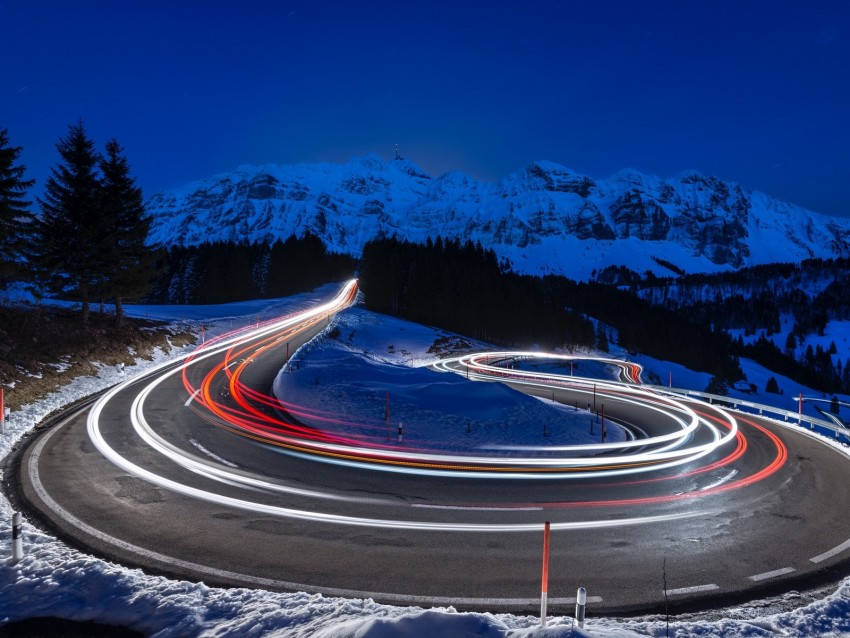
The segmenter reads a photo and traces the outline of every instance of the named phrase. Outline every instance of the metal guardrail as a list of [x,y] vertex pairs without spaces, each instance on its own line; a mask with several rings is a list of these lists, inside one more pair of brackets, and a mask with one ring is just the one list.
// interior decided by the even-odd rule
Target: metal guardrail
[[[834,440],[844,445],[850,446],[850,429],[833,422],[805,415],[798,412],[785,410],[776,407],[737,398],[687,389],[641,383],[640,387],[649,388],[657,392],[669,394],[673,396],[688,396],[706,400],[710,403],[719,405],[744,412],[750,412],[760,415],[777,415],[790,425],[796,425],[802,428]],[[570,377],[571,381],[590,384],[594,380],[581,377]],[[634,384],[621,382],[612,383],[630,386]],[[515,356],[509,358],[518,359],[524,358]]]
[[846,445],[850,445],[850,430],[825,420],[792,411],[783,410],[774,406],[770,406],[732,397],[678,388],[645,384],[645,386],[660,392],[681,396],[691,396],[703,399],[707,399],[709,403],[716,404],[745,412],[744,407],[754,411],[761,415],[766,413],[780,416],[786,422],[831,438]]

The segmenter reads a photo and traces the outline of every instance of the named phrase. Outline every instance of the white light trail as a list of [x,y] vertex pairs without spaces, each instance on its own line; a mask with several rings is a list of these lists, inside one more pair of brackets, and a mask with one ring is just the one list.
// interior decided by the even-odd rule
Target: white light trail
[[[509,457],[481,454],[442,454],[318,441],[288,434],[275,440],[294,446],[299,450],[277,449],[282,452],[327,462],[403,473],[503,479],[578,478],[631,474],[668,468],[692,462],[711,453],[737,436],[738,427],[734,417],[718,408],[712,408],[727,422],[728,431],[722,432],[683,403],[623,384],[604,382],[579,377],[511,370],[490,365],[486,359],[528,357],[543,359],[568,358],[561,355],[518,352],[472,354],[441,362],[442,369],[455,371],[448,364],[468,367],[477,379],[500,379],[508,372],[511,382],[551,389],[568,389],[589,392],[592,385],[599,396],[648,408],[671,423],[671,432],[652,437],[609,444],[513,448],[522,454]],[[357,281],[351,281],[331,302],[209,342],[177,363],[160,365],[136,394],[129,414],[132,427],[138,438],[164,458],[201,477],[248,490],[285,493],[308,498],[377,503],[379,499],[355,498],[285,485],[196,456],[159,436],[145,417],[145,403],[163,382],[242,343],[275,335],[343,309],[349,302]],[[101,430],[101,416],[106,406],[120,394],[138,386],[139,381],[128,381],[114,387],[99,400],[90,411],[87,425],[89,436],[101,454],[123,470],[156,485],[190,497],[250,511],[305,520],[363,526],[448,531],[539,531],[539,524],[496,524],[429,522],[348,516],[286,507],[221,494],[185,484],[138,465],[117,452],[106,440]],[[553,529],[579,529],[642,524],[683,518],[682,514],[553,523]],[[622,366],[629,378],[639,378],[639,367],[616,360],[600,360]],[[708,431],[709,441],[699,445],[689,445],[698,429]],[[204,404],[199,389],[189,398]]]

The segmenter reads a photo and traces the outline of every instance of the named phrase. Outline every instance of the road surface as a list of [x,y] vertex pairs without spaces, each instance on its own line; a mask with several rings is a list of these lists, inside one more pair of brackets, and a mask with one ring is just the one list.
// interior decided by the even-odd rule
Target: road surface
[[[331,315],[351,300],[346,298],[308,317],[297,317],[285,325],[271,323],[230,343],[204,348],[190,362],[178,361],[145,378],[124,384],[108,397],[61,416],[46,432],[33,437],[14,460],[19,494],[29,514],[73,544],[104,557],[151,571],[220,585],[317,592],[330,596],[370,597],[381,602],[495,611],[534,612],[539,605],[543,524],[552,522],[549,612],[562,614],[581,585],[588,589],[590,615],[709,607],[839,579],[847,573],[850,556],[850,461],[844,453],[801,431],[748,415],[729,415],[713,405],[633,393],[629,385],[594,388],[609,418],[625,424],[638,438],[633,449],[594,451],[591,464],[581,465],[574,453],[515,463],[509,458],[473,459],[466,466],[454,458],[424,458],[402,447],[373,445],[361,456],[335,437],[295,436],[300,427],[297,416],[268,401],[271,382],[291,352],[327,326]],[[568,404],[589,401],[588,388],[566,382],[520,387]],[[664,456],[667,449],[699,450],[688,456]],[[700,421],[697,429],[682,435],[691,422],[691,413]],[[288,416],[288,430],[268,425]],[[675,446],[655,439],[677,433]],[[506,374],[500,381],[529,383]]]

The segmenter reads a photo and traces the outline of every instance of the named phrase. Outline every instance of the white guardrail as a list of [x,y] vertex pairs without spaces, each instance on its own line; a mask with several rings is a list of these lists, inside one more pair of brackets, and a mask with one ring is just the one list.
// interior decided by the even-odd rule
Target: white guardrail
[[760,415],[768,414],[781,416],[786,423],[794,424],[834,439],[850,446],[850,430],[831,422],[802,414],[796,411],[790,411],[737,398],[685,389],[645,384],[643,386],[662,393],[666,393],[676,396],[690,396],[708,400],[709,403],[716,404],[745,412],[745,407]]
[[[742,399],[692,390],[665,386],[641,383],[638,387],[651,389],[657,392],[682,397],[693,397],[706,400],[710,403],[737,410],[747,413],[749,409],[759,415],[777,415],[790,425],[796,425],[800,427],[833,439],[842,444],[850,446],[850,429],[836,423],[802,414],[797,411],[790,411],[779,408]],[[484,352],[481,356],[515,355],[507,358],[520,359],[528,358],[514,353],[506,353],[502,352],[488,353]],[[612,359],[604,360],[626,365],[630,362],[624,361],[620,362]],[[584,383],[592,383],[593,379],[581,378]],[[634,385],[620,381],[622,385]]]

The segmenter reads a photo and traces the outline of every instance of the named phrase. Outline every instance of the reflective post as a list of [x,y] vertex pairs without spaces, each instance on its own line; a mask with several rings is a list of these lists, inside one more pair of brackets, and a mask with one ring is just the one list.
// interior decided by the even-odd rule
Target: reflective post
[[584,629],[585,623],[586,594],[586,590],[583,586],[577,589],[576,606],[576,610],[575,615],[578,626],[580,629]]
[[18,562],[23,558],[22,537],[22,519],[20,511],[13,514],[13,526],[12,530],[13,550],[11,561],[13,564]]

